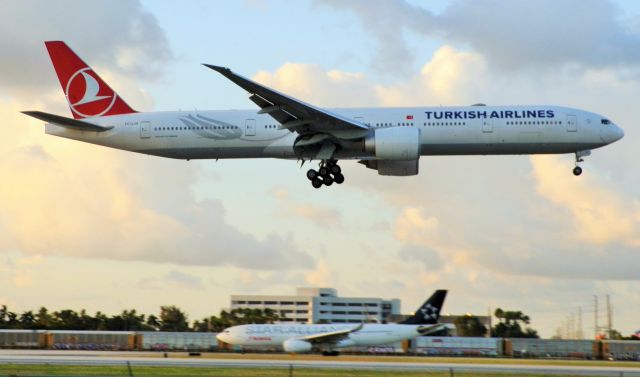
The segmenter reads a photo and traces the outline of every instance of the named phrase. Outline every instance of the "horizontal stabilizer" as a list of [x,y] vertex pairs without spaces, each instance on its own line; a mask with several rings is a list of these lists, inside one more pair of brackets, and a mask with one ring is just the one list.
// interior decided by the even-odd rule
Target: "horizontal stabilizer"
[[74,119],[53,114],[43,112],[39,111],[23,111],[22,113],[46,122],[54,124],[59,126],[76,130],[84,131],[88,131],[103,132],[109,130],[113,128],[113,126],[108,127],[96,125],[88,122]]

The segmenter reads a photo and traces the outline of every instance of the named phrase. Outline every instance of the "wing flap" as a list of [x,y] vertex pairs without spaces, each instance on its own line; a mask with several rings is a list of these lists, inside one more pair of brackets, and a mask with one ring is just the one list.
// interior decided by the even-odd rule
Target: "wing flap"
[[39,111],[23,111],[22,113],[40,120],[57,125],[63,127],[76,130],[85,131],[105,132],[113,128],[113,126],[107,127],[98,125],[84,121],[78,120],[57,115],[43,112]]

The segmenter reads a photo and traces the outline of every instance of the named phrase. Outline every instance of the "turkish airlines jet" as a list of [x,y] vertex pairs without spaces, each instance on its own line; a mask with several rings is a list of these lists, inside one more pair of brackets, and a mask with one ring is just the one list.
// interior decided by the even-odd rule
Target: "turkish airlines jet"
[[444,325],[438,324],[441,309],[447,294],[447,290],[437,290],[415,313],[412,317],[398,324],[309,324],[275,324],[241,325],[228,328],[216,336],[218,340],[232,345],[273,347],[281,345],[286,353],[301,353],[315,351],[321,351],[327,355],[337,355],[336,349],[357,346],[377,346],[414,338],[421,335],[426,335],[442,329]]
[[591,112],[559,106],[486,106],[482,104],[464,107],[353,108],[326,110],[304,102],[257,83],[222,67],[206,65],[246,90],[259,110],[186,111],[174,112],[136,112],[62,41],[51,41],[45,43],[74,119],[39,111],[23,112],[46,122],[45,133],[53,135],[124,150],[177,159],[274,158],[319,161],[319,169],[309,169],[306,174],[314,188],[344,183],[344,178],[338,160],[356,160],[381,175],[406,176],[418,174],[420,156],[442,155],[554,154],[573,153],[577,159],[572,173],[579,175],[583,172],[579,164],[593,150],[623,138],[624,131],[604,116]]

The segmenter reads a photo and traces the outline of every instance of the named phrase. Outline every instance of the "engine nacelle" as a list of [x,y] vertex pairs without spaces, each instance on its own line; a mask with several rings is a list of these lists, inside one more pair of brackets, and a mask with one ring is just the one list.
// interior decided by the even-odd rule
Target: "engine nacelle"
[[374,130],[365,140],[365,152],[371,153],[379,159],[384,160],[404,161],[411,160],[417,160],[420,155],[420,129],[416,127],[392,127],[388,128],[379,128]]
[[359,161],[368,168],[377,170],[379,175],[394,176],[409,176],[418,174],[419,170],[419,159],[404,161],[380,160],[369,160]]
[[303,340],[294,339],[290,339],[283,342],[283,347],[285,352],[290,353],[301,353],[310,352],[312,349],[312,344],[308,342]]

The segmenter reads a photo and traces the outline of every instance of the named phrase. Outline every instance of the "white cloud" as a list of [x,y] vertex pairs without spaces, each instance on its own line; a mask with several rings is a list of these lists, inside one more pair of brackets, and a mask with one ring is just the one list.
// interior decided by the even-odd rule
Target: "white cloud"
[[574,233],[577,240],[590,244],[599,245],[618,243],[633,247],[640,247],[640,201],[636,198],[629,198],[622,195],[610,187],[606,187],[598,178],[588,174],[578,180],[568,174],[558,158],[553,156],[536,156],[531,158],[533,169],[533,176],[537,184],[537,192],[556,206],[570,212],[574,222]]
[[347,103],[351,106],[360,106],[369,105],[376,100],[370,85],[365,79],[364,75],[360,73],[352,73],[335,70],[324,71],[320,66],[312,64],[290,63],[285,63],[273,73],[261,71],[254,75],[253,79],[263,84],[281,91],[287,94],[306,101],[312,101],[323,106],[332,107],[340,107]]
[[49,62],[43,42],[49,40],[64,40],[78,53],[95,68],[106,66],[120,74],[130,75],[139,78],[157,78],[172,55],[164,31],[158,24],[156,18],[145,10],[139,1],[117,0],[102,0],[87,2],[80,2],[69,0],[50,2],[28,0],[16,2],[3,2],[0,26],[0,48],[3,52],[3,58],[0,62],[0,92],[11,90],[12,97],[19,95],[23,98],[33,98],[32,93],[53,87],[57,83]]
[[205,288],[202,281],[199,277],[175,270],[171,270],[166,274],[164,276],[144,279],[139,282],[139,287],[145,289],[151,289],[162,290],[168,288],[195,290],[201,290]]
[[466,0],[453,1],[438,15],[424,7],[411,5],[407,1],[361,0],[348,1],[316,0],[316,3],[351,12],[357,17],[366,31],[376,41],[378,50],[372,63],[379,70],[388,74],[403,73],[405,77],[409,76],[414,62],[414,56],[405,36],[407,32],[425,38],[440,38],[461,48],[469,47],[477,53],[482,54],[496,71],[515,71],[528,68],[545,69],[574,63],[592,67],[602,67],[637,66],[640,48],[640,34],[626,25],[618,8],[608,0],[568,0],[560,2],[547,0],[508,2],[493,0],[482,1]]

